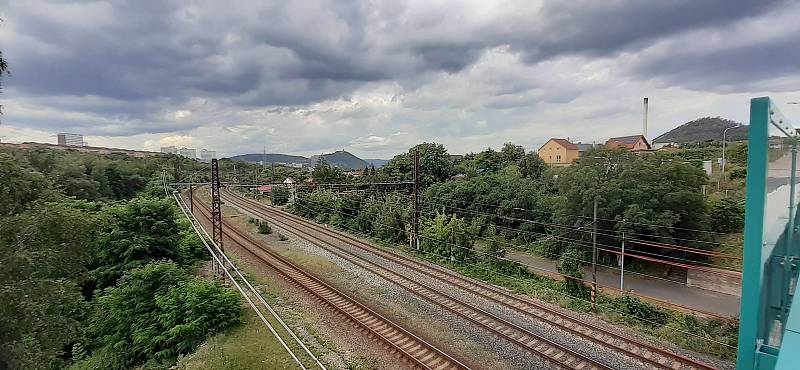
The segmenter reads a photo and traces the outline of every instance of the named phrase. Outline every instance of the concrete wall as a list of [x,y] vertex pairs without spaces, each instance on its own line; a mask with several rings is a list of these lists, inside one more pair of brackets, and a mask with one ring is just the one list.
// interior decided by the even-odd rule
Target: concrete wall
[[741,274],[730,274],[730,271],[724,270],[712,269],[719,271],[719,274],[710,272],[694,270],[690,269],[687,274],[687,286],[710,290],[741,297]]

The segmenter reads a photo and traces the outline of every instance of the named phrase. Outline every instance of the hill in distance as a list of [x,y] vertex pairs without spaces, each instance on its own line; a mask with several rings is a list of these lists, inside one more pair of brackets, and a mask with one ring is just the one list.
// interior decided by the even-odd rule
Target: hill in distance
[[[740,123],[719,117],[704,117],[686,123],[653,139],[653,143],[675,143],[682,144],[714,140],[721,141],[724,130],[729,127],[734,127]],[[736,141],[747,140],[748,134],[748,126],[743,126],[737,128],[733,128],[728,131],[726,136],[728,140]]]
[[[250,154],[244,154],[231,157],[229,159],[244,161],[254,163],[259,163],[263,161],[269,164],[300,165],[308,167],[312,167],[316,164],[320,157],[319,155],[311,156],[310,158],[302,156],[282,154],[271,154],[254,153]],[[340,150],[332,153],[322,155],[327,163],[335,167],[346,170],[358,170],[372,165],[372,162],[366,161],[344,150]],[[372,161],[385,161],[383,160],[369,160]],[[380,167],[376,163],[375,167]]]
[[389,161],[390,160],[381,159],[364,159],[364,161],[373,166],[376,168],[384,167],[382,166],[386,165]]
[[[322,156],[327,163],[335,167],[343,169],[362,169],[369,166],[367,162],[360,158],[344,150],[340,150],[329,154],[323,154]],[[314,166],[320,158],[320,156],[313,156],[309,158],[309,165]]]

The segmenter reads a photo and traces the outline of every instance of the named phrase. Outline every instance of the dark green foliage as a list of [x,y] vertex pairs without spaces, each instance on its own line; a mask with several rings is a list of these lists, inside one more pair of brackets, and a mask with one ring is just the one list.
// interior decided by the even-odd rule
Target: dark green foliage
[[478,232],[475,228],[468,225],[463,218],[459,218],[454,215],[449,217],[445,214],[438,214],[432,219],[426,220],[420,232],[421,244],[423,250],[437,256],[446,258],[452,261],[465,261],[471,259],[473,255],[472,247]]
[[579,247],[571,245],[563,251],[558,260],[557,268],[558,272],[565,276],[566,291],[575,296],[584,296],[588,291],[581,281],[583,277],[583,271],[582,264],[583,256]]
[[730,171],[730,178],[733,179],[745,179],[747,175],[747,169],[745,168],[735,168]]
[[270,234],[272,233],[272,229],[270,225],[267,221],[263,221],[257,220],[257,224],[258,232],[262,234]]
[[27,164],[33,169],[44,175],[66,194],[82,199],[92,200],[107,199],[128,199],[145,189],[149,179],[155,175],[157,166],[155,162],[161,159],[130,158],[126,156],[112,155],[100,155],[76,152],[47,149],[35,149],[25,150],[3,149],[14,157],[16,161]]
[[281,233],[278,233],[278,239],[281,241],[287,241],[288,239],[288,237],[287,237]]
[[237,294],[218,285],[190,276],[173,262],[153,262],[144,266],[130,271],[119,280],[117,286],[105,289],[95,303],[95,311],[90,328],[90,333],[97,338],[100,346],[114,350],[121,364],[126,367],[143,363],[149,359],[168,366],[173,363],[179,354],[188,354],[208,336],[238,323],[241,307]]
[[11,215],[22,211],[33,201],[51,191],[51,185],[41,174],[30,169],[22,166],[11,156],[5,153],[0,152],[0,191],[0,217]]
[[325,159],[321,157],[316,164],[312,172],[312,177],[316,183],[340,183],[345,182],[348,180],[346,175],[339,168],[329,165]]
[[415,151],[419,153],[420,161],[420,181],[423,188],[438,182],[441,182],[449,178],[453,173],[453,164],[446,149],[441,144],[431,143],[422,143],[413,147],[406,153],[398,155],[393,158],[384,166],[379,169],[379,172],[388,179],[395,181],[412,180],[413,174],[413,154]]
[[87,313],[79,285],[85,278],[89,251],[95,243],[97,225],[103,223],[96,213],[94,204],[72,201],[39,204],[23,213],[0,219],[0,259],[3,267],[0,271],[0,309],[0,351],[0,368],[56,368],[64,365],[69,356],[69,347],[79,339],[82,333],[81,322]]
[[668,314],[661,309],[646,303],[634,296],[629,295],[625,295],[615,302],[617,302],[617,306],[624,312],[630,315],[635,322],[640,322],[646,325],[656,326],[665,324],[669,318]]
[[282,206],[288,203],[290,194],[288,189],[283,186],[273,186],[270,195],[272,204],[278,206]]
[[179,262],[183,257],[180,252],[179,245],[181,239],[180,230],[176,221],[176,212],[172,201],[168,199],[156,199],[140,198],[131,201],[124,205],[112,207],[109,211],[113,224],[109,232],[101,238],[95,256],[95,267],[93,274],[100,288],[113,285],[115,281],[127,271],[141,266],[153,260],[168,259]]
[[712,199],[709,203],[709,214],[711,221],[711,226],[714,231],[726,233],[731,232],[741,232],[744,226],[744,206],[743,202],[733,200],[729,198]]

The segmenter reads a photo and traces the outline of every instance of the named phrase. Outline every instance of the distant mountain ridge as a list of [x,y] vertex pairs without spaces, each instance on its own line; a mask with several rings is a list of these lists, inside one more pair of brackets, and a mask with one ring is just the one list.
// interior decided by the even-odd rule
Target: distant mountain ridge
[[[268,164],[279,164],[312,167],[317,163],[320,157],[319,155],[308,157],[293,155],[266,153],[268,154],[256,153],[244,154],[230,157],[230,159],[256,163],[265,162]],[[340,150],[335,152],[321,155],[327,163],[335,167],[346,170],[358,170],[372,165],[372,163],[364,160],[344,150]],[[384,161],[382,160],[368,160],[371,161]]]
[[[686,123],[671,130],[653,139],[653,143],[675,143],[682,144],[714,140],[721,141],[723,132],[726,128],[733,127],[741,124],[735,121],[719,117],[704,117]],[[726,139],[734,141],[747,140],[748,134],[748,126],[744,125],[738,128],[732,128],[727,131]]]

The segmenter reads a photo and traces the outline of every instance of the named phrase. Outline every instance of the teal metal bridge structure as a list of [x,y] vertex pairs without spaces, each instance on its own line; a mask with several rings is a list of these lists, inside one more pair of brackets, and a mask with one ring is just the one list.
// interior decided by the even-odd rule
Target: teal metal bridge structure
[[789,370],[800,369],[800,295],[797,290],[798,266],[800,262],[800,216],[797,211],[798,201],[798,129],[785,118],[769,97],[751,99],[746,190],[746,205],[743,262],[743,272],[739,339],[736,370]]

